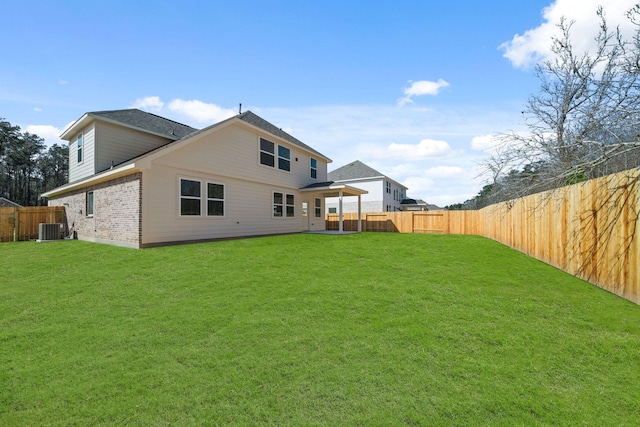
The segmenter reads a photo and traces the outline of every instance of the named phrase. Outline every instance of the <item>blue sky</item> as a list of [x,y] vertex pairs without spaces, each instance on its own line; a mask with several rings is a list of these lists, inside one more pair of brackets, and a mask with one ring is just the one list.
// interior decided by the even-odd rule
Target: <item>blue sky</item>
[[[402,1],[215,1],[94,1],[90,2],[9,0],[3,3],[4,18],[0,30],[4,53],[0,66],[0,117],[44,137],[49,145],[58,142],[61,131],[85,112],[136,107],[200,128],[237,113],[239,103],[333,159],[329,171],[358,159],[409,187],[408,195],[444,206],[473,197],[483,186],[479,165],[490,153],[490,134],[521,129],[521,108],[538,86],[532,67],[537,59],[548,57],[548,42],[555,22],[564,14],[584,24],[575,32],[587,41],[594,30],[595,0],[456,2]],[[634,5],[631,0],[607,1],[613,17]]]

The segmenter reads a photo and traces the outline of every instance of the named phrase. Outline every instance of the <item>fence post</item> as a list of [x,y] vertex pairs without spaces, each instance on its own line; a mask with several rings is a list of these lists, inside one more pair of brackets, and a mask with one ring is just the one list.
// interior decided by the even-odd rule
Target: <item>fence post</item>
[[18,219],[17,208],[14,207],[13,228],[14,236],[14,242],[17,242],[18,240]]

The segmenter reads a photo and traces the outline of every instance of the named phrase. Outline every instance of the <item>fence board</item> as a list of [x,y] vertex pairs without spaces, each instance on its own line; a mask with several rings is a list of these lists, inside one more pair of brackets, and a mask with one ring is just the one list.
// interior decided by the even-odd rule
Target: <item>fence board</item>
[[39,207],[0,208],[0,242],[19,241],[33,240],[38,238],[39,226],[40,223],[59,223],[66,224],[64,207],[58,206],[51,207],[47,206]]
[[[380,212],[363,214],[363,231],[394,231],[408,233],[438,232],[436,233],[481,235],[495,240],[577,276],[634,302],[640,304],[640,202],[640,168],[491,206],[475,211]],[[357,214],[345,214],[345,230],[356,230]],[[329,215],[327,219],[327,229],[338,229],[338,217]]]

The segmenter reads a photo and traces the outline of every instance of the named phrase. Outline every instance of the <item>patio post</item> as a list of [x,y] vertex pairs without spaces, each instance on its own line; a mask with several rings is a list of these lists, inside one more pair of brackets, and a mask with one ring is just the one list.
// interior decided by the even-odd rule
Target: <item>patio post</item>
[[359,193],[357,197],[358,199],[358,213],[357,230],[358,232],[362,232],[361,210],[361,196]]
[[340,234],[343,233],[343,191],[341,188],[339,191],[339,230],[338,230]]

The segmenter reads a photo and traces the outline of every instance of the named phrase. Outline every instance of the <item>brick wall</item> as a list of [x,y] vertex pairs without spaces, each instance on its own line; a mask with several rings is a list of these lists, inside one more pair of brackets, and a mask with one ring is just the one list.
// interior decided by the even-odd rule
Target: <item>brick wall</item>
[[[67,220],[71,234],[76,231],[79,239],[139,248],[141,242],[142,224],[141,205],[142,185],[141,172],[130,175],[70,192],[61,196],[49,199],[48,204],[52,206],[66,205]],[[93,190],[94,200],[93,216],[87,216],[87,194]]]

